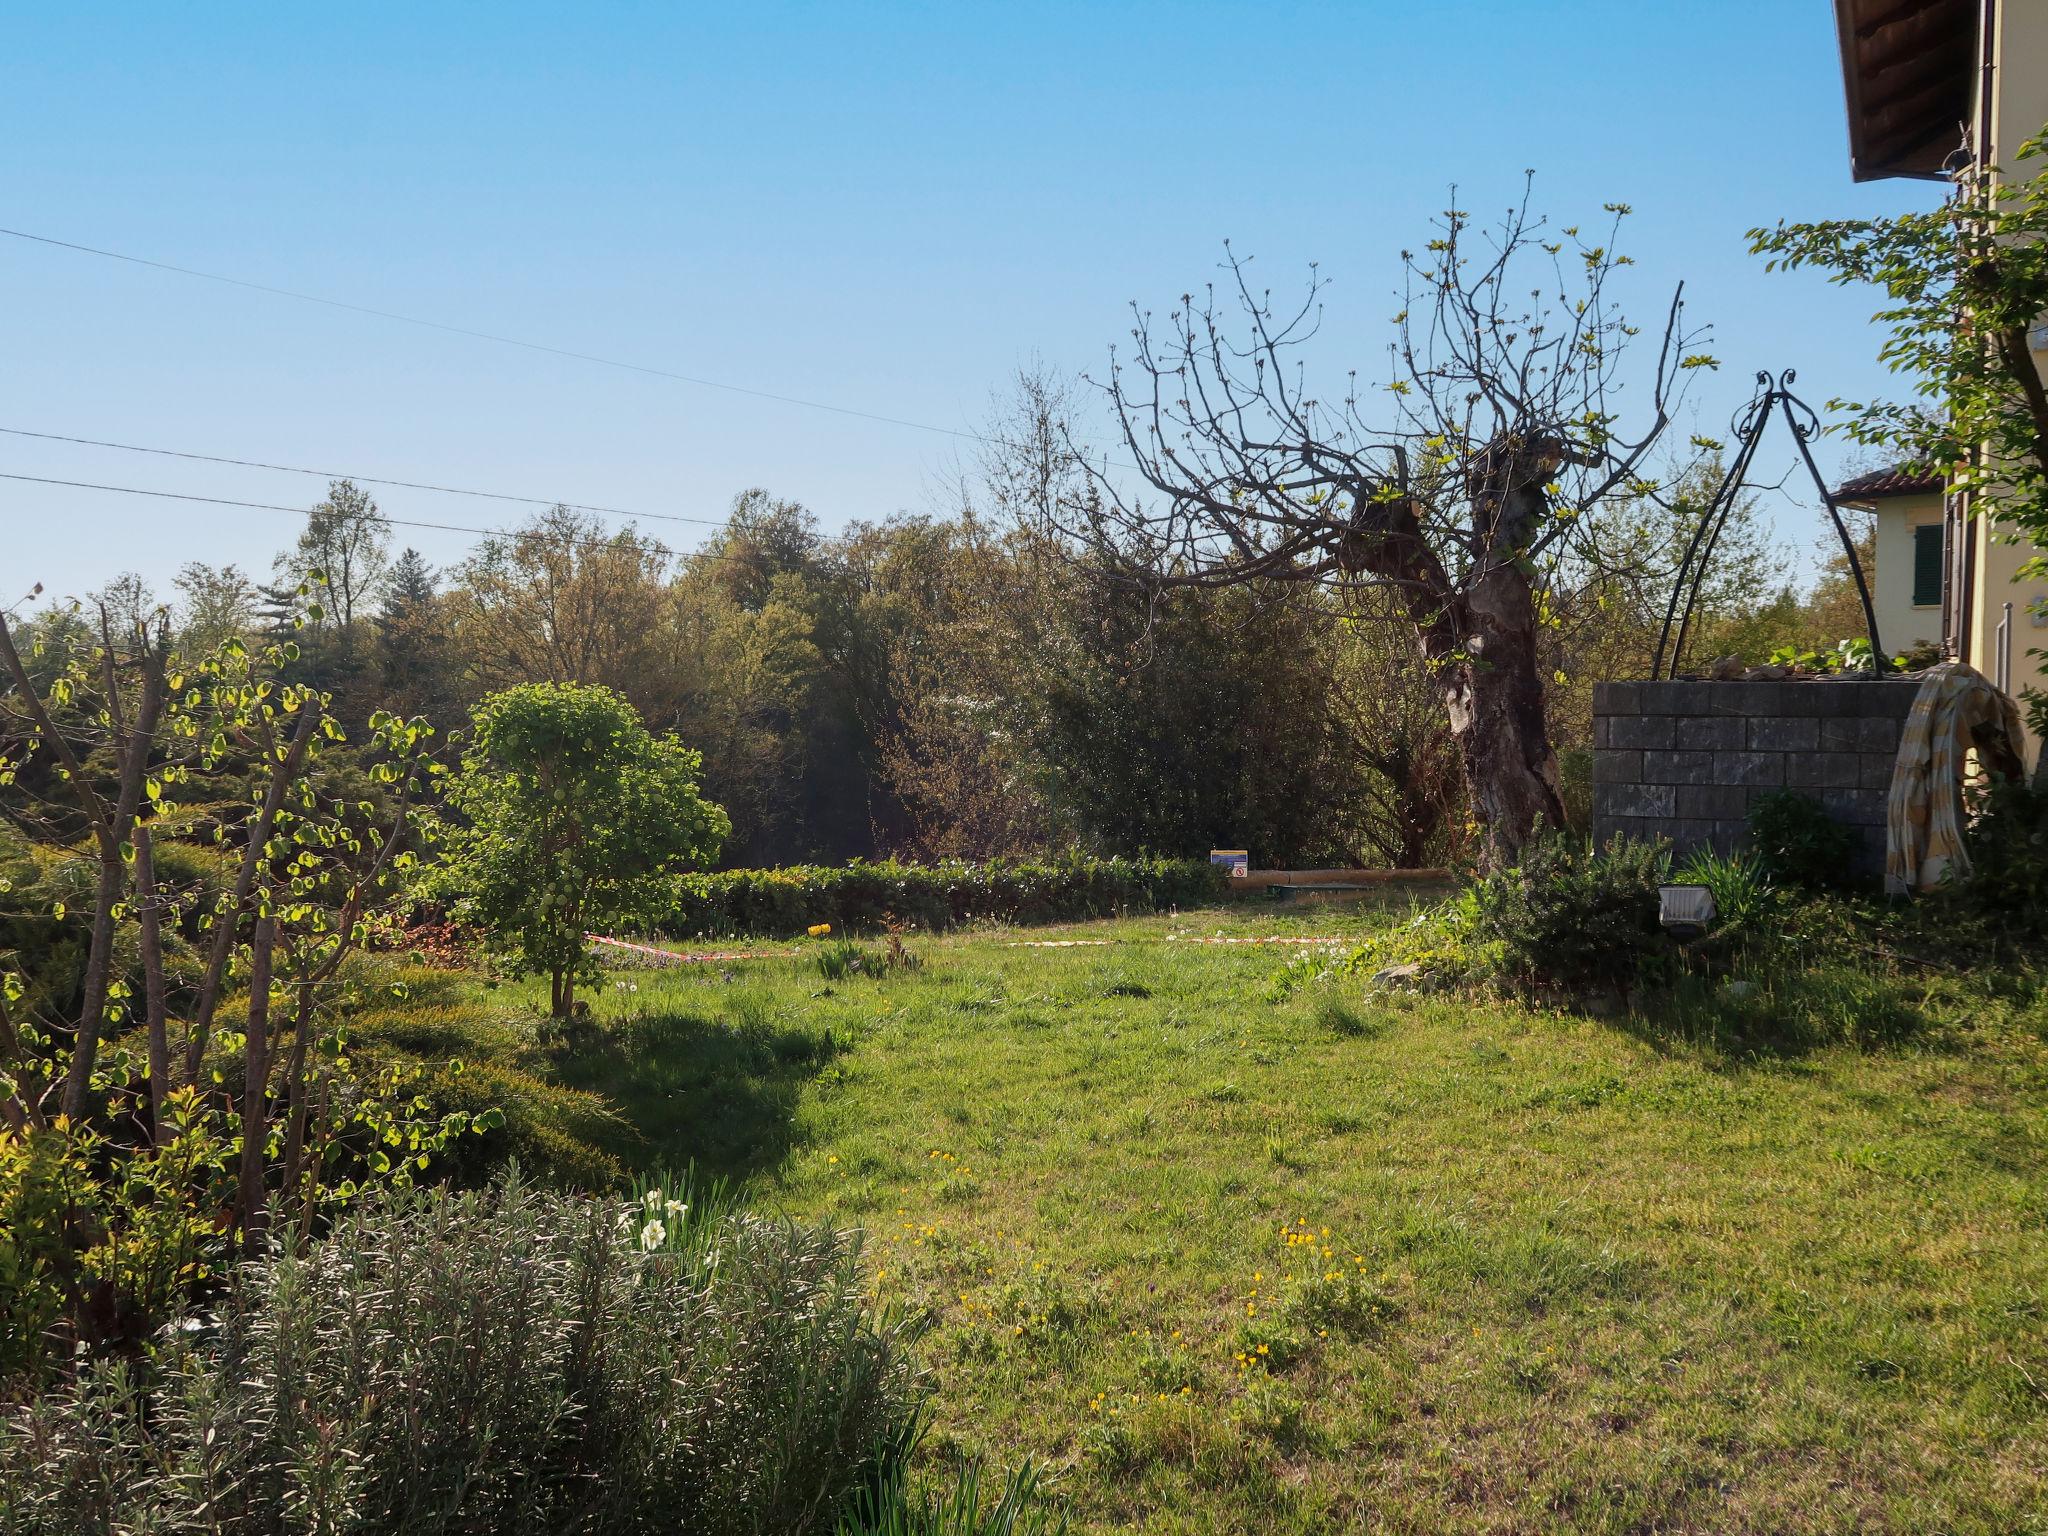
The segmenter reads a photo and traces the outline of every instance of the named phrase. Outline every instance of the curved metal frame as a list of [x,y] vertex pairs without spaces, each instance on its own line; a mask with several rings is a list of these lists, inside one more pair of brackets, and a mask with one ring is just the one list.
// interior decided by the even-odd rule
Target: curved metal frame
[[1739,446],[1732,466],[1712,495],[1679,565],[1650,674],[1652,680],[1676,675],[1703,585],[1705,572],[1775,407],[1792,433],[1804,464],[1840,538],[1863,611],[1875,675],[1883,675],[1890,665],[1881,645],[1868,584],[1853,541],[1811,453],[1810,443],[1820,430],[1818,414],[1790,391],[1797,372],[1787,369],[1775,381],[1767,371],[1756,374],[1757,392],[1730,422]]

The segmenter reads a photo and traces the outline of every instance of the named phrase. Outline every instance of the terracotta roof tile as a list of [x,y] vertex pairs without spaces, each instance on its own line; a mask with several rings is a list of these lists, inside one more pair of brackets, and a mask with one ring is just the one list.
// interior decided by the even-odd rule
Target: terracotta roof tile
[[1895,496],[1941,492],[1944,487],[1943,476],[1914,474],[1898,468],[1862,474],[1844,482],[1834,489],[1833,495],[1837,501],[1861,501]]

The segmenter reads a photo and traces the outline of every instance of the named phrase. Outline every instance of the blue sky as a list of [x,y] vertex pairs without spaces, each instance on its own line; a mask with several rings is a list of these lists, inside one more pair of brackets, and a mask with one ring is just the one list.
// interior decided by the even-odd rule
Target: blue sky
[[[1763,271],[1741,237],[1755,223],[1925,207],[1938,193],[1926,183],[1850,184],[1832,18],[1826,1],[1354,0],[1350,4],[526,5],[0,7],[0,226],[467,327],[954,429],[974,429],[1020,364],[1098,370],[1133,298],[1160,308],[1213,275],[1226,237],[1284,291],[1316,260],[1333,285],[1315,361],[1331,377],[1380,365],[1399,262],[1456,182],[1466,208],[1502,207],[1535,168],[1538,204],[1562,222],[1629,202],[1632,306],[1649,318],[1679,278],[1726,367],[1701,393],[1699,427],[1719,434],[1757,367],[1796,367],[1815,400],[1880,390],[1869,295]],[[934,507],[967,446],[956,439],[590,365],[0,237],[0,426],[708,518],[753,484],[805,501],[827,525]],[[40,580],[54,593],[83,592],[130,568],[163,587],[187,558],[262,570],[293,533],[291,516],[0,481],[0,603]],[[318,480],[0,436],[0,470],[299,506],[319,498]],[[392,489],[378,500],[393,517],[496,526],[509,516],[491,504]],[[407,530],[436,564],[460,558],[466,535]],[[1804,551],[1818,534],[1811,509],[1785,513],[1787,541]],[[647,524],[681,544],[692,527]]]

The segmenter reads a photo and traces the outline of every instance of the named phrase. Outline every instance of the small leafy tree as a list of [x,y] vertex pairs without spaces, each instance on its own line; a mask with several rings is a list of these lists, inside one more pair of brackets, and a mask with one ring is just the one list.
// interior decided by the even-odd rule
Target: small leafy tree
[[1946,475],[1957,488],[1991,500],[2003,520],[2048,546],[2048,390],[2032,357],[2030,335],[2048,304],[2048,133],[2024,143],[2017,158],[2036,165],[2030,176],[2005,176],[1988,167],[1959,178],[1954,196],[1933,210],[1874,219],[1784,224],[1749,231],[1752,249],[1774,268],[1815,267],[1836,284],[1866,282],[1882,288],[1891,302],[1873,317],[1890,328],[1878,355],[1893,371],[1910,377],[1915,400],[1829,403],[1848,414],[1847,433],[1922,472]]
[[586,936],[591,929],[655,920],[664,911],[674,875],[715,856],[730,828],[725,812],[699,795],[700,755],[669,736],[650,735],[631,705],[605,687],[538,682],[487,696],[475,709],[475,735],[445,800],[461,820],[447,831],[445,866],[434,875],[436,888],[455,898],[456,911],[498,934],[520,974],[547,974],[552,1016],[566,1019],[573,1011],[577,983],[594,979],[595,965]]
[[[13,1287],[24,1304],[0,1303],[0,1321],[41,1318],[78,1346],[142,1339],[225,1263],[231,1238],[259,1253],[276,1214],[302,1233],[369,1184],[406,1182],[461,1131],[495,1123],[495,1115],[435,1114],[400,1071],[373,1072],[348,1057],[339,1006],[361,989],[347,967],[412,863],[412,806],[438,775],[427,723],[377,714],[350,770],[347,737],[324,692],[279,677],[297,658],[295,641],[252,649],[237,636],[189,659],[173,650],[167,614],[97,604],[93,622],[34,623],[23,645],[0,610],[0,823],[74,883],[49,885],[39,875],[15,898],[53,938],[0,958],[0,1291]],[[67,1359],[64,1350],[19,1352],[0,1341],[0,1373]],[[192,878],[195,834],[211,825],[214,878]],[[91,888],[90,906],[74,915],[64,897]]]

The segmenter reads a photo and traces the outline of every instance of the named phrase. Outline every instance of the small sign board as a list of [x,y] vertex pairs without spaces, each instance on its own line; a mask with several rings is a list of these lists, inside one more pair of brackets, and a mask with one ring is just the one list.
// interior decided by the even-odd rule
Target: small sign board
[[1212,866],[1219,867],[1229,878],[1245,878],[1249,872],[1248,850],[1211,849],[1209,857]]

